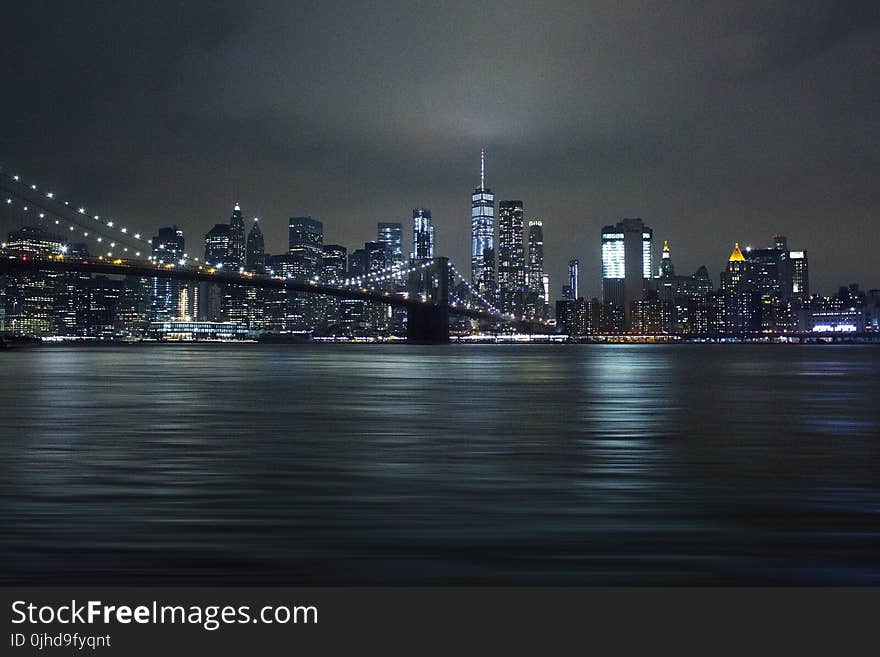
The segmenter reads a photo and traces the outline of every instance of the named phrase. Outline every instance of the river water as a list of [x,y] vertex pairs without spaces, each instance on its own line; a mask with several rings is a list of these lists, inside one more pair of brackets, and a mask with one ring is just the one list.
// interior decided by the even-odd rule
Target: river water
[[0,584],[201,584],[320,585],[609,584],[880,584],[880,348],[864,346],[742,345],[221,345],[24,348],[0,353]]

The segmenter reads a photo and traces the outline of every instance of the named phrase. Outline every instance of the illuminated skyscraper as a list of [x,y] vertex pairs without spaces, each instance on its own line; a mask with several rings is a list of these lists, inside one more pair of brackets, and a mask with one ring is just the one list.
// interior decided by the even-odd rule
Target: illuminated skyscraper
[[762,264],[756,270],[758,276],[752,276],[750,263],[736,243],[728,261],[726,271],[721,273],[721,292],[725,297],[725,322],[722,327],[722,332],[740,334],[757,331],[760,327],[762,306],[760,289],[755,281],[766,278]]
[[[180,291],[183,286],[180,281],[170,279],[152,278],[152,300],[150,317],[151,321],[165,321],[176,319],[180,315],[179,311]],[[152,240],[152,255],[154,260],[161,264],[169,263],[175,266],[183,257],[185,249],[184,232],[176,226],[160,228],[157,234]]]
[[418,260],[435,258],[435,238],[434,227],[432,223],[431,210],[427,208],[414,208],[412,213],[413,221],[413,245],[412,258]]
[[[6,307],[7,311],[6,328],[14,333],[30,335],[49,335],[53,329],[53,312],[55,304],[54,299],[58,274],[38,271],[19,274],[1,280],[7,292]],[[65,246],[60,237],[48,233],[42,228],[35,226],[25,226],[20,229],[9,233],[8,242],[4,243],[4,251],[19,257],[40,258],[65,253]]]
[[346,278],[347,270],[347,247],[335,244],[325,244],[323,247],[323,268],[322,281],[327,283],[336,284],[340,284]]
[[205,235],[205,247],[204,258],[205,262],[215,267],[221,266],[225,266],[229,252],[230,234],[230,225],[223,223],[217,224]]
[[[230,250],[230,225],[226,223],[217,223],[205,236],[204,262],[217,269],[228,268],[228,258]],[[207,282],[200,283],[199,305],[194,309],[199,319],[205,321],[226,321],[223,305],[225,294],[225,287]]]
[[662,257],[659,272],[659,276],[662,278],[669,278],[674,276],[674,267],[671,259],[671,255],[668,240],[664,240],[664,243],[662,253]]
[[494,238],[495,233],[494,216],[494,196],[490,189],[485,186],[485,153],[481,150],[481,162],[480,185],[474,191],[472,195],[472,242],[471,265],[471,283],[482,295],[491,301],[495,296],[495,260],[496,256]]
[[528,231],[527,238],[528,250],[526,258],[526,298],[525,311],[527,315],[547,317],[547,308],[549,276],[545,281],[543,235],[543,221],[535,219],[528,222]]
[[568,278],[569,298],[576,301],[579,297],[579,260],[575,259],[571,259],[568,264]]
[[[303,217],[290,217],[289,222],[289,232],[288,273],[292,278],[305,281],[321,278],[323,262],[323,223],[308,216]],[[313,330],[322,323],[323,317],[324,300],[317,295],[311,295],[306,293],[290,292],[287,296],[287,325],[289,329],[296,332]]]
[[[339,286],[346,279],[348,267],[347,247],[336,244],[323,244],[323,260],[321,282]],[[335,334],[340,333],[340,325],[342,304],[345,300],[336,297],[326,296],[324,306],[324,313],[330,333]]]
[[652,276],[652,249],[653,231],[638,218],[627,218],[614,225],[604,226],[602,234],[603,302],[619,308],[623,319],[623,329],[629,329],[631,323],[633,302],[642,300],[649,289]]
[[292,217],[289,221],[289,253],[293,258],[293,273],[295,278],[306,279],[319,275],[323,257],[323,223],[313,219],[309,216],[304,217]]
[[546,302],[547,300],[544,288],[544,277],[545,271],[544,264],[544,246],[543,221],[538,219],[528,221],[528,272],[527,274],[529,287],[538,293],[542,301]]
[[809,299],[810,294],[807,251],[790,251],[789,256],[792,272],[792,280],[791,297],[805,301]]
[[402,244],[402,224],[399,222],[379,222],[377,225],[377,241],[384,243],[386,246],[388,265],[403,265],[404,259]]
[[[232,271],[236,272],[245,268],[247,256],[247,246],[244,221],[240,204],[236,201],[229,225],[229,243],[225,266]],[[247,292],[243,286],[228,284],[223,287],[222,316],[225,321],[231,321],[244,325],[247,320]]]
[[239,203],[236,202],[230,219],[229,240],[228,254],[226,259],[227,265],[235,270],[245,266],[246,256],[246,249],[245,226],[241,209]]
[[[387,266],[394,266],[402,270],[405,262],[402,244],[403,238],[402,224],[398,222],[380,222],[377,226],[377,235],[378,241],[386,244],[386,258]],[[406,309],[401,307],[390,308],[392,329],[396,333],[400,334],[405,333]],[[389,288],[389,291],[402,292],[406,291],[406,274],[399,274],[394,281],[395,286]]]
[[499,215],[498,220],[499,230],[498,253],[498,306],[502,313],[522,314],[525,292],[526,271],[523,238],[523,202],[519,200],[499,201]]
[[721,289],[727,291],[735,289],[744,279],[746,275],[748,264],[745,257],[741,251],[739,243],[737,241],[729,258],[728,264],[725,272],[722,273],[721,280]]

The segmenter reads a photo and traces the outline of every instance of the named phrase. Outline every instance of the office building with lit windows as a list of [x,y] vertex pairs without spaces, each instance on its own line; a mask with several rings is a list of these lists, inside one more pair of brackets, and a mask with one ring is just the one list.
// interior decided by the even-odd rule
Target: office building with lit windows
[[485,186],[485,152],[481,151],[480,185],[472,192],[471,238],[471,283],[488,301],[494,301],[496,289],[496,264],[494,206],[494,195],[491,190]]
[[[49,335],[57,328],[54,313],[56,305],[55,297],[58,282],[63,275],[58,273],[36,271],[11,275],[6,281],[5,329],[17,334],[38,336]],[[62,254],[65,246],[60,238],[37,226],[25,226],[20,229],[10,232],[3,250],[7,255],[26,258],[38,258]]]
[[497,270],[498,296],[497,305],[502,313],[522,314],[525,300],[525,288],[526,268],[524,246],[524,222],[523,202],[519,200],[499,201],[498,212],[498,265]]
[[530,316],[546,317],[549,299],[549,278],[545,271],[543,221],[539,219],[528,220],[527,243],[526,286],[527,290],[526,299],[526,314]]
[[229,225],[229,237],[228,254],[226,258],[227,266],[237,270],[245,266],[246,256],[246,246],[245,225],[241,208],[238,202],[235,202]]
[[299,267],[295,268],[295,276],[305,279],[310,278],[318,274],[321,266],[323,255],[323,223],[306,215],[306,217],[293,217],[289,219],[289,229],[288,240],[289,252],[299,263]]
[[791,292],[791,296],[802,301],[808,300],[810,296],[808,261],[807,251],[793,251],[789,252],[789,259],[791,267],[791,281],[792,285]]
[[579,299],[579,260],[575,259],[570,259],[568,265],[568,294],[567,298],[574,300]]
[[[384,243],[386,247],[386,258],[387,266],[393,266],[402,270],[405,264],[405,259],[403,249],[403,230],[401,222],[380,222],[377,226],[377,241]],[[395,307],[390,309],[392,333],[404,335],[406,323],[406,309],[401,307]],[[406,291],[406,274],[398,274],[389,290],[400,293]]]
[[653,230],[647,226],[638,218],[626,218],[617,224],[606,226],[602,229],[601,244],[603,283],[602,290],[604,303],[618,307],[623,318],[622,330],[628,330],[632,323],[632,302],[643,300],[651,287],[652,277],[652,258]]
[[[150,318],[152,322],[172,320],[179,318],[180,291],[183,286],[182,282],[171,279],[154,278],[150,280],[152,290],[152,300]],[[160,228],[156,235],[152,239],[152,258],[159,264],[169,264],[174,267],[184,257],[185,249],[184,232],[176,226]]]
[[205,236],[205,244],[204,257],[205,263],[217,268],[223,268],[226,264],[229,251],[230,235],[230,228],[229,224],[223,223],[218,223]]
[[430,259],[435,257],[435,233],[432,219],[431,210],[427,208],[414,208],[412,212],[413,226],[413,243],[412,258],[416,260]]
[[404,257],[402,244],[403,240],[403,231],[401,222],[379,222],[377,225],[377,241],[384,243],[387,253],[387,260],[389,265],[398,265],[402,266],[404,262]]

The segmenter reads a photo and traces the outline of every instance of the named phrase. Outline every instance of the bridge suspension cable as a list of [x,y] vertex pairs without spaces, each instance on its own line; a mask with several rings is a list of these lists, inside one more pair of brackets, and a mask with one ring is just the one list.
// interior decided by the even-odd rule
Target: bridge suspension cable
[[[17,174],[11,174],[7,168],[0,166],[0,187],[6,194],[3,202],[8,206],[14,206],[24,212],[33,212],[36,219],[52,222],[62,230],[62,223],[67,230],[64,235],[86,238],[98,244],[102,254],[109,257],[118,256],[152,259],[150,238],[112,218],[88,213],[85,206],[66,200],[60,200],[55,193],[33,183],[26,182]],[[103,252],[106,247],[109,251]]]
[[481,302],[490,313],[501,315],[499,310],[472,286],[472,284],[464,278],[451,262],[448,265],[451,272],[466,286],[473,296]]

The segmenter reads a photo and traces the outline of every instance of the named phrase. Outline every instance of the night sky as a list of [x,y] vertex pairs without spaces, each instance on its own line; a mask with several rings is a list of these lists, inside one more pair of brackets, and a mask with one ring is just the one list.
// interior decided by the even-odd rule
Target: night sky
[[176,223],[184,228],[190,253],[201,253],[203,235],[215,222],[226,221],[237,198],[248,217],[261,216],[269,253],[285,250],[287,217],[308,214],[325,222],[325,242],[355,246],[374,238],[376,221],[402,220],[409,243],[412,206],[426,205],[433,210],[439,251],[469,271],[470,195],[479,175],[479,149],[487,148],[487,181],[497,199],[524,199],[527,218],[544,218],[548,269],[554,298],[558,296],[568,258],[581,259],[583,291],[592,296],[600,291],[599,234],[603,224],[638,215],[654,228],[658,248],[668,238],[679,274],[706,263],[715,283],[735,241],[764,247],[776,231],[788,235],[791,248],[809,250],[813,289],[828,292],[855,280],[867,288],[880,286],[877,270],[880,157],[880,2],[860,2],[585,2],[241,2],[18,2],[4,2],[0,62],[2,82],[0,161],[90,209],[147,230]]

